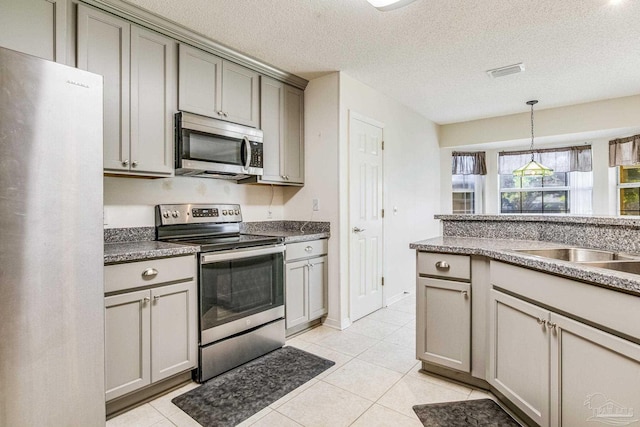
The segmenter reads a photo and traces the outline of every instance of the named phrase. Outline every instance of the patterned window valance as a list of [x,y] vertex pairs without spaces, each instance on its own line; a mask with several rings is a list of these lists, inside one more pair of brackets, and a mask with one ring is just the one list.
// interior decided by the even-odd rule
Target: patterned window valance
[[640,142],[640,135],[631,136],[631,137],[616,139],[609,142],[609,167],[637,165],[640,164],[640,152],[639,148]]
[[452,175],[486,175],[487,173],[486,169],[485,152],[452,152]]
[[[533,150],[535,160],[557,172],[587,172],[592,170],[592,153],[590,144],[589,145],[578,146],[544,149],[537,149]],[[528,150],[521,151],[503,152],[499,153],[499,174],[510,174],[516,169],[530,161],[532,151]]]

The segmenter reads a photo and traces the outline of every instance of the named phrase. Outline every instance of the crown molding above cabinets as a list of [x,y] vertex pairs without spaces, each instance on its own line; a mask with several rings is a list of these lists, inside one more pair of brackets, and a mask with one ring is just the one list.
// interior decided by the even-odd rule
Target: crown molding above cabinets
[[153,13],[142,10],[135,6],[120,0],[83,0],[78,3],[85,3],[109,12],[113,14],[150,29],[213,54],[227,60],[254,70],[262,74],[289,84],[302,90],[306,88],[308,81],[296,75],[289,73],[218,43],[179,24],[168,21]]

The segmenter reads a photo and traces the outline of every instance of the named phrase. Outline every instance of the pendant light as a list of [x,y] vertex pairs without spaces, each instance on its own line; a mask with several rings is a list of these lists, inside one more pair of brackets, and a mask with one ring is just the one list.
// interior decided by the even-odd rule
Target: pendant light
[[553,170],[539,163],[534,160],[534,119],[533,106],[539,102],[536,100],[532,100],[525,103],[531,107],[531,143],[530,148],[531,154],[531,158],[530,162],[523,166],[513,171],[512,175],[520,177],[527,176],[550,176],[554,174]]

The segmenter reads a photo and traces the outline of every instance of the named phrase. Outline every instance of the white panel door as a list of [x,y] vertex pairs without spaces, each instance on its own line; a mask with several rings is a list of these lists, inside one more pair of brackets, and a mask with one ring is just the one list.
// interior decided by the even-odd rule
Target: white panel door
[[383,181],[383,162],[382,149],[383,125],[354,113],[350,112],[349,126],[350,178],[350,220],[349,224],[350,240],[350,320],[354,321],[382,307],[383,300],[382,285],[383,257],[383,232],[382,209]]

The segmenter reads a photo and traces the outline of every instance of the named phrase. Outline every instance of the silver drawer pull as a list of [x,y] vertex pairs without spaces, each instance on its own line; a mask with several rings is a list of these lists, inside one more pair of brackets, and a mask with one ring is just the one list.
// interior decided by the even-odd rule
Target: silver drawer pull
[[158,272],[156,269],[152,268],[148,268],[142,272],[142,277],[146,279],[150,279],[155,277],[156,275],[157,277]]
[[461,294],[465,299],[468,298],[468,292],[466,290],[462,290],[464,291],[461,291]]
[[445,261],[439,261],[435,263],[436,270],[447,271],[450,269],[450,265]]
[[313,249],[313,247],[311,246],[307,246],[306,248],[305,246],[305,251],[307,252],[311,252]]
[[160,296],[156,295],[153,297],[154,302],[157,302],[160,298]]

